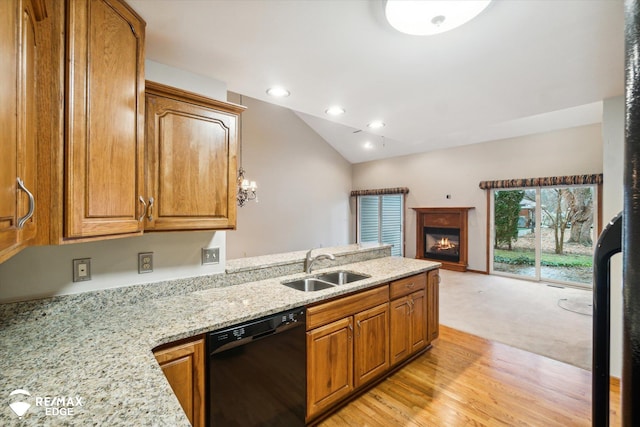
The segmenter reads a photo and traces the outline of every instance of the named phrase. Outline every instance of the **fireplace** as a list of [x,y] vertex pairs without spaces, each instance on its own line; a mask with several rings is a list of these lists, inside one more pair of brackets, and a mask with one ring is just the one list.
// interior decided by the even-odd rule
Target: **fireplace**
[[458,263],[460,260],[460,230],[457,228],[424,227],[424,257],[432,259],[447,261]]
[[468,258],[467,242],[468,230],[468,212],[474,207],[440,207],[438,208],[413,208],[417,213],[416,222],[417,227],[416,242],[416,258],[436,261],[442,263],[442,268],[457,271],[466,271]]

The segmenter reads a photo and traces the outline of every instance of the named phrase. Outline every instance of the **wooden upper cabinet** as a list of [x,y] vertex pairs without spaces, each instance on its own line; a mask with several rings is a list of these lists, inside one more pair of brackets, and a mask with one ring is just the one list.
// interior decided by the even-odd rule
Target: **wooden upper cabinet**
[[235,229],[236,224],[236,192],[238,129],[239,115],[245,107],[211,99],[157,83],[146,81],[146,185],[145,200],[148,206],[145,221],[145,230]]
[[38,143],[36,135],[38,123],[36,110],[37,102],[38,54],[36,33],[38,28],[38,22],[46,18],[46,8],[41,0],[3,0],[0,4],[0,74],[3,78],[0,82],[0,149],[2,155],[0,159],[0,262],[12,255],[32,240],[36,234],[35,204],[37,200],[37,175],[38,171],[37,156]]
[[66,70],[67,94],[65,164],[65,238],[79,238],[92,236],[141,233],[143,225],[140,219],[144,211],[139,199],[143,194],[144,126],[144,58],[145,22],[123,2],[118,0],[67,0],[67,25]]

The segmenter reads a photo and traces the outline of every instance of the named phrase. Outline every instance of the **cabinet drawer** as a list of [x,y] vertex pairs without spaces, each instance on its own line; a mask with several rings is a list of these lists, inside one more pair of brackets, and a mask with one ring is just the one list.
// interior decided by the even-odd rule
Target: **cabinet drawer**
[[339,299],[309,307],[307,309],[307,330],[309,330],[367,309],[389,301],[389,285],[382,286],[349,295]]
[[391,282],[390,287],[390,299],[392,299],[403,296],[422,289],[426,289],[426,281],[427,277],[426,273],[423,273],[411,276]]

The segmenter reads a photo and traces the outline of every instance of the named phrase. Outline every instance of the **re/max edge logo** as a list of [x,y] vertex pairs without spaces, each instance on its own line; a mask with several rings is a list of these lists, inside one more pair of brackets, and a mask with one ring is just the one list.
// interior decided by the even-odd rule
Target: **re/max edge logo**
[[78,407],[83,407],[85,403],[84,397],[76,396],[32,396],[31,393],[24,389],[16,389],[9,394],[10,401],[9,406],[14,413],[20,418],[24,417],[31,407],[43,407],[45,411],[46,416],[74,416]]

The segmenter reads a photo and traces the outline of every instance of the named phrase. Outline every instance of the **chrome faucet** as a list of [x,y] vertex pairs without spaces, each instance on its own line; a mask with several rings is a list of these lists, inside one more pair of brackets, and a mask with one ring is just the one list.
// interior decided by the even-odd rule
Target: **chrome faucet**
[[324,259],[335,260],[335,256],[333,254],[325,253],[318,254],[318,255],[312,258],[311,255],[313,249],[312,249],[307,252],[304,267],[305,273],[311,273],[312,267],[315,262],[319,260]]

